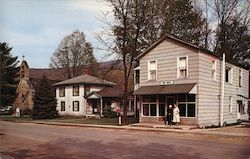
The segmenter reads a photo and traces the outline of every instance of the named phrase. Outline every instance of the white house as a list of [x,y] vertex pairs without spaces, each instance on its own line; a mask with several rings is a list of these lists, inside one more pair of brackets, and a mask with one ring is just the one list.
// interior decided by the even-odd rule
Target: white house
[[123,93],[116,85],[117,84],[98,78],[86,74],[73,78],[54,84],[56,88],[57,109],[60,115],[84,116],[103,116],[103,112],[106,106],[112,107],[115,110],[120,109],[120,105]]
[[222,125],[226,124],[235,123],[240,119],[248,119],[247,108],[248,110],[249,86],[249,71],[243,66],[237,64],[225,62],[221,57],[207,50],[183,41],[172,36],[166,35],[151,46],[136,58],[139,62],[139,66],[135,68],[135,88],[134,93],[137,105],[139,106],[140,112],[140,122],[146,122],[163,123],[166,112],[169,105],[177,104],[180,110],[181,124],[186,124],[202,126]]

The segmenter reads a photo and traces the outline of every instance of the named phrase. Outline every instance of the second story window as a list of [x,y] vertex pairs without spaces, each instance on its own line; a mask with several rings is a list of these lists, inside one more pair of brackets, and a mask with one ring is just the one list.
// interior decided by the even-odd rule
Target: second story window
[[65,97],[65,87],[60,87],[59,90],[59,97]]
[[240,68],[239,73],[239,87],[242,87],[242,70]]
[[73,96],[79,96],[79,86],[73,86]]
[[232,68],[228,67],[226,67],[225,72],[225,82],[226,82],[230,83],[228,82],[233,83],[233,80],[232,76],[233,76],[232,72]]
[[188,76],[188,57],[178,57],[177,62],[177,78],[187,78]]
[[140,70],[135,70],[135,83],[139,83],[140,81]]
[[216,80],[216,61],[212,61],[212,79],[215,80]]
[[156,67],[157,69],[157,66],[156,61],[149,61],[148,64],[148,80],[156,80],[157,72]]

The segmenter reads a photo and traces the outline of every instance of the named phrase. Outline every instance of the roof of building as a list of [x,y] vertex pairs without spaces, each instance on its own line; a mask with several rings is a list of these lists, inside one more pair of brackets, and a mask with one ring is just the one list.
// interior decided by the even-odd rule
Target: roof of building
[[85,96],[86,99],[90,99],[103,98],[122,98],[123,96],[123,91],[117,86],[113,86],[115,87],[106,87],[100,91],[98,92],[91,92]]
[[134,95],[139,95],[156,94],[172,94],[185,93],[189,93],[196,84],[194,83],[190,83],[192,84],[179,84],[165,85],[149,86],[142,86],[137,90],[134,91]]
[[98,92],[99,95],[103,97],[117,97],[122,98],[123,96],[123,91],[117,86],[113,86],[115,87],[107,87]]
[[64,81],[53,84],[54,85],[56,86],[61,85],[65,85],[80,84],[86,84],[97,85],[112,86],[116,85],[115,83],[104,80],[96,77],[85,74],[83,75],[82,75],[66,80],[64,80]]
[[42,79],[42,76],[45,74],[49,80],[56,81],[61,81],[66,79],[65,73],[66,69],[57,68],[56,70],[56,68],[48,69],[40,69],[30,68],[29,71],[29,75],[30,79]]
[[[211,51],[204,48],[190,43],[177,38],[171,35],[166,34],[166,35],[161,38],[154,43],[144,51],[135,58],[137,60],[138,60],[144,56],[153,49],[165,40],[168,39],[170,39],[182,44],[183,44],[189,47],[196,49],[203,51],[202,52],[215,57],[219,58],[220,56]],[[245,66],[235,62],[227,62],[232,64],[234,65],[248,70],[249,69]]]

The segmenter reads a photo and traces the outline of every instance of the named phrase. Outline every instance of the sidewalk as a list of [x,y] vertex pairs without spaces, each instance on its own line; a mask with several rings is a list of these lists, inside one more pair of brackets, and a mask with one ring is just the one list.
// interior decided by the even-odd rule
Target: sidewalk
[[[104,125],[83,124],[69,123],[51,122],[41,121],[19,121],[17,122],[24,123],[44,124],[47,125],[66,126],[82,127],[97,128],[113,129],[128,130],[155,132],[163,132],[182,133],[202,134],[207,135],[218,135],[236,137],[249,137],[250,139],[250,128],[247,128],[245,132],[236,132],[230,131],[231,128],[235,129],[240,127],[242,125],[237,125],[233,127],[227,127],[208,129],[200,129],[196,127],[198,126],[192,126],[180,125],[176,126],[172,125],[173,126],[163,125],[158,125],[147,123],[138,123],[130,125],[124,126]],[[229,129],[225,131],[224,129]]]

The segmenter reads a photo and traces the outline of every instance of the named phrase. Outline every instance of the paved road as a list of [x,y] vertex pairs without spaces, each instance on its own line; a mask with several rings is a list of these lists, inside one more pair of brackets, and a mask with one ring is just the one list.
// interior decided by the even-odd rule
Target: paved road
[[204,135],[163,132],[159,133],[155,132],[151,132],[124,130],[120,130],[93,128],[72,127],[64,126],[43,125],[27,123],[17,123],[0,121],[0,158],[7,159],[18,158],[16,159],[29,158],[41,159],[44,158],[63,158],[68,159],[72,158],[103,159],[108,159],[112,158],[121,159],[125,158],[128,159],[150,159],[154,158],[173,159],[179,158],[196,159],[216,159],[220,158],[227,159],[250,159],[250,141],[248,137],[243,138],[237,137],[210,136]]

